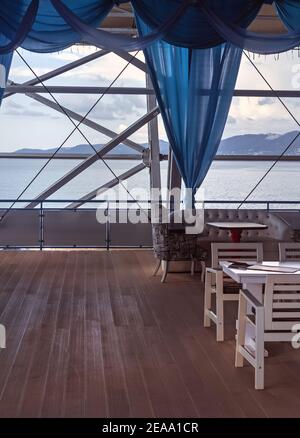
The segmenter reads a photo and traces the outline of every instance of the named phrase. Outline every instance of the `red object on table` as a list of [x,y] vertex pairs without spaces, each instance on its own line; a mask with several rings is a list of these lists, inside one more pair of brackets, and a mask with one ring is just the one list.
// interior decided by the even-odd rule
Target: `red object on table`
[[232,242],[239,243],[240,243],[241,239],[242,229],[241,229],[234,228],[230,230]]

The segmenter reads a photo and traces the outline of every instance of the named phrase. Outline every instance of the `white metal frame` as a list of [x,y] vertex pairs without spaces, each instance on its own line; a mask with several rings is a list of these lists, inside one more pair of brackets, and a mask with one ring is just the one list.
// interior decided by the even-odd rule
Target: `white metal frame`
[[[38,195],[35,200],[27,205],[28,209],[37,207],[40,200],[48,198],[102,157],[104,160],[112,150],[122,142],[136,152],[135,157],[142,162],[117,177],[114,177],[105,184],[82,197],[81,202],[70,206],[76,208],[95,197],[99,193],[103,193],[110,188],[116,186],[119,182],[129,178],[148,167],[150,168],[150,179],[151,187],[161,188],[160,169],[160,161],[166,157],[160,155],[159,144],[159,138],[157,116],[160,112],[156,102],[155,94],[144,62],[123,51],[113,52],[118,56],[127,61],[145,73],[147,88],[125,87],[112,87],[108,92],[106,87],[80,87],[52,86],[43,87],[41,83],[102,57],[110,53],[108,50],[98,50],[97,52],[65,65],[34,79],[21,84],[16,84],[9,80],[4,99],[17,94],[22,94],[48,107],[69,117],[73,120],[111,138],[111,140],[98,151],[87,157],[73,169]],[[60,105],[41,94],[49,91],[53,93],[86,93],[91,94],[105,92],[112,94],[137,94],[147,96],[147,112],[130,126],[119,134],[89,119],[83,117],[77,113]],[[128,138],[148,123],[149,150]],[[118,159],[128,159],[128,154],[120,154]],[[120,15],[124,17],[124,10]],[[81,132],[79,126],[77,131]]]
[[[144,148],[128,138],[144,125],[148,124],[148,134],[150,149],[148,153],[150,158],[149,162],[150,174],[151,187],[161,188],[160,167],[160,161],[165,158],[160,155],[159,146],[159,138],[157,117],[160,112],[156,102],[155,93],[149,77],[147,67],[144,62],[124,51],[113,52],[118,56],[127,61],[146,74],[146,87],[113,87],[109,90],[105,87],[52,86],[42,87],[41,82],[57,77],[69,71],[112,53],[107,50],[99,50],[94,53],[56,69],[22,84],[17,84],[9,80],[4,99],[16,94],[22,94],[56,111],[64,114],[74,120],[94,130],[111,138],[111,139],[98,153],[87,158],[74,169],[65,175],[37,196],[36,200],[27,205],[29,209],[37,206],[40,199],[46,199],[53,194],[99,159],[106,158],[107,154],[122,142],[140,154],[141,165],[134,166],[131,170],[121,175],[121,179],[125,177],[129,178],[146,167],[142,165],[145,154]],[[116,94],[130,94],[145,95],[147,99],[147,113],[127,129],[119,134],[87,118],[83,120],[79,114],[65,107],[61,107],[42,94],[48,92],[57,93],[86,93],[91,94],[105,92]],[[234,96],[247,97],[300,97],[300,90],[234,90]],[[169,167],[168,188],[181,187],[181,178],[172,153],[169,158]],[[116,7],[109,16],[113,17],[133,17],[132,12]],[[94,197],[94,191],[82,198],[83,203]],[[107,183],[107,187],[113,187],[117,180],[113,178]],[[128,29],[129,33],[136,32],[136,29]],[[103,185],[99,190],[104,190]],[[124,154],[124,159],[128,158]]]

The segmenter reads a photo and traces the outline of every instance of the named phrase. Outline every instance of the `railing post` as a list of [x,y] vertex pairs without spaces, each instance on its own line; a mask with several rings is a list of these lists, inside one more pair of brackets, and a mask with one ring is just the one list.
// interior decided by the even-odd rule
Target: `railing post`
[[109,213],[110,205],[109,207],[109,202],[107,202],[106,217],[106,230],[105,228],[106,236],[106,248],[108,252],[110,249],[110,228]]
[[39,241],[40,251],[42,251],[44,246],[44,216],[43,203],[41,200],[40,205],[39,222],[40,226],[39,237]]

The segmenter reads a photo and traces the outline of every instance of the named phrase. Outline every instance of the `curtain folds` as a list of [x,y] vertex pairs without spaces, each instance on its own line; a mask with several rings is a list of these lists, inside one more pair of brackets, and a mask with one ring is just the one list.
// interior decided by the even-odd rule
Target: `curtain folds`
[[287,34],[281,35],[265,35],[249,32],[245,30],[256,17],[262,5],[271,2],[266,0],[131,0],[135,12],[151,30],[147,36],[135,39],[109,33],[96,29],[99,24],[107,15],[116,3],[121,3],[125,1],[102,0],[0,0],[0,31],[8,40],[8,44],[0,47],[0,53],[8,52],[21,45],[25,49],[37,52],[48,52],[61,50],[73,44],[84,40],[99,47],[114,50],[140,50],[160,39],[177,46],[200,49],[216,46],[227,41],[242,48],[259,53],[275,53],[290,49],[300,44],[300,0],[278,0],[274,2],[277,8],[278,14],[288,30]]
[[[2,100],[5,89],[5,86],[7,81],[10,68],[13,56],[13,52],[11,52],[7,54],[0,54],[0,107]],[[8,41],[6,37],[2,34],[0,34],[0,46],[8,44]]]
[[278,14],[282,21],[289,30],[297,32],[300,32],[300,0],[276,0],[276,6]]
[[[195,2],[190,1],[190,6],[178,21],[165,35],[164,40],[174,45],[191,48],[206,48],[218,45],[224,41],[223,36],[219,34],[207,19],[200,7],[203,0]],[[225,19],[233,23],[237,23],[242,27],[247,27],[256,17],[265,0],[209,0],[209,4],[211,8],[216,14],[221,15]],[[149,28],[154,29],[162,25],[167,19],[170,13],[174,13],[175,9],[179,6],[182,0],[131,0],[135,12],[143,22],[147,24]]]
[[[178,47],[168,44],[162,40],[151,45],[144,52],[158,100],[167,134],[179,168],[186,186],[195,194],[205,177],[218,148],[223,132],[227,118],[240,65],[242,50],[227,43],[211,48],[198,50]],[[138,25],[140,33],[145,36],[150,28],[138,18]]]
[[88,25],[59,0],[50,0],[57,11],[70,27],[78,33],[82,40],[93,45],[100,48],[104,48],[110,50],[121,50],[130,51],[141,50],[158,40],[164,38],[169,29],[173,27],[182,15],[184,15],[190,4],[190,0],[180,0],[177,6],[171,14],[169,13],[165,20],[151,32],[147,36],[140,38],[135,38],[120,36],[94,28]]
[[210,1],[204,0],[198,5],[208,21],[218,34],[222,36],[224,40],[229,42],[240,48],[253,52],[261,54],[274,54],[290,50],[300,45],[300,26],[299,21],[295,20],[290,20],[291,14],[291,10],[298,11],[298,20],[300,16],[300,2],[293,1],[293,6],[289,7],[287,6],[286,1],[280,1],[283,20],[286,25],[294,28],[296,23],[298,23],[298,31],[291,30],[287,33],[282,35],[265,35],[248,31],[239,25],[227,20],[224,15],[219,15],[212,9]]
[[[20,24],[17,28],[15,34],[12,39],[8,44],[0,46],[0,54],[4,53],[8,53],[13,51],[19,47],[23,42],[27,36],[33,25],[35,21],[38,10],[39,4],[39,0],[32,0],[31,4],[29,5],[27,10],[21,20]],[[1,25],[1,20],[0,22],[0,28],[1,30],[6,26]],[[15,14],[18,10],[18,7],[14,12]]]
[[[40,0],[36,18],[33,25],[28,33],[21,46],[26,49],[34,52],[45,53],[58,51],[70,46],[81,41],[82,37],[73,29],[57,11],[50,0]],[[110,0],[63,0],[63,4],[91,28],[97,27],[110,11],[114,5],[114,1]],[[11,41],[15,40],[17,31],[20,27],[24,16],[31,4],[33,0],[20,0],[16,1],[6,0],[1,0],[0,5],[0,31]]]

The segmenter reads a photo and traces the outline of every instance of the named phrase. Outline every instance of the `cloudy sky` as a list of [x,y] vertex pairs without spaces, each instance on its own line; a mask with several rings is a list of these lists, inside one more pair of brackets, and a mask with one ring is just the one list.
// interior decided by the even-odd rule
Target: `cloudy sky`
[[[45,149],[59,146],[74,128],[71,122],[64,116],[22,95],[16,95],[3,101],[0,111],[0,130],[1,134],[0,151],[12,151],[26,147]],[[291,118],[276,99],[268,98],[234,98],[223,137],[251,133],[281,133],[297,129],[297,125]],[[146,112],[146,99],[142,96],[118,96],[106,95],[88,117],[118,133],[123,130]],[[47,82],[50,85],[72,85],[107,86],[127,63],[114,55],[108,55]],[[300,89],[300,59],[297,52],[289,53],[278,56],[254,57],[254,61],[273,87],[279,89]],[[24,51],[20,51],[35,72],[39,75],[93,52],[92,48],[80,48],[76,47],[57,54],[45,55],[34,54]],[[268,89],[267,85],[259,76],[247,59],[243,59],[237,85],[237,89]],[[58,102],[82,115],[86,113],[100,96],[74,95],[56,95]],[[129,66],[114,86],[145,86],[144,74],[134,67]],[[11,71],[10,79],[18,83],[22,83],[35,77],[16,53]],[[81,127],[82,130],[91,143],[97,144],[107,142],[108,138],[86,127]],[[295,99],[285,99],[286,103],[300,121],[300,101]],[[80,133],[74,133],[65,146],[72,146],[86,142]],[[147,142],[147,129],[144,127],[131,138],[138,142]],[[160,119],[160,138],[166,139],[165,133]]]

